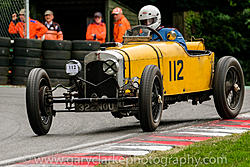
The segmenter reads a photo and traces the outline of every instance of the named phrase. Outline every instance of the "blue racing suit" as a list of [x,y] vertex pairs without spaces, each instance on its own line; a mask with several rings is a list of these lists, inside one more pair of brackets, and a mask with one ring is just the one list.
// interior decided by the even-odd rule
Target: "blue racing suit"
[[[186,51],[187,49],[187,47],[183,36],[182,35],[177,29],[173,28],[166,28],[160,27],[157,31],[159,32],[162,37],[164,41],[174,41],[180,43],[185,49]],[[174,31],[176,34],[176,39],[174,40],[169,40],[167,39],[167,35],[170,31]],[[156,38],[159,37],[155,34],[152,35],[152,40],[157,39],[156,41],[160,41],[161,40]]]

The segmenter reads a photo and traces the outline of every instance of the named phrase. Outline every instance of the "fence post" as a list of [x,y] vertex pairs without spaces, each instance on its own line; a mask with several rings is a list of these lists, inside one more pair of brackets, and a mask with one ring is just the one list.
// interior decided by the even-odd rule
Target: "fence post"
[[29,31],[29,0],[26,0],[25,6],[26,10],[26,38],[29,39],[30,38]]

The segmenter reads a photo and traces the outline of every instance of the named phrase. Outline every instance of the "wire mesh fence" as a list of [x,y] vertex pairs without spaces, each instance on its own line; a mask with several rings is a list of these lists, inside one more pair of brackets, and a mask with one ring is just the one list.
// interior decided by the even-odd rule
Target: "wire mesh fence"
[[[19,36],[19,34],[10,34],[8,31],[9,25],[12,19],[12,16],[15,12],[18,16],[20,10],[24,8],[25,8],[25,0],[0,0],[0,35],[1,37],[5,37],[18,38]],[[17,21],[21,21],[19,19],[19,17]]]

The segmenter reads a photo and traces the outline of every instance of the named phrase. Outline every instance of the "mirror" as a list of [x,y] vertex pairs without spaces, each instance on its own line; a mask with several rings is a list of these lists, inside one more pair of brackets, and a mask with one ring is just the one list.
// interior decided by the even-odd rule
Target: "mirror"
[[174,31],[170,31],[167,35],[167,39],[170,40],[175,40],[177,35],[176,34]]

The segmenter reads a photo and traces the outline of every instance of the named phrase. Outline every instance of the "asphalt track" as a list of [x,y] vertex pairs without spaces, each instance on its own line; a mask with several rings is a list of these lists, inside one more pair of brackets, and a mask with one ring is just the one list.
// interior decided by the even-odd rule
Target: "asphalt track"
[[[134,118],[130,117],[119,119],[115,118],[109,113],[58,113],[54,119],[49,135],[38,137],[33,133],[29,125],[26,113],[25,102],[25,88],[0,87],[0,162],[7,161],[11,159],[16,159],[32,155],[51,153],[74,148],[91,146],[100,144],[106,141],[109,141],[131,137],[135,137],[143,134],[138,121]],[[197,123],[220,119],[211,100],[200,105],[194,106],[189,102],[176,103],[165,110],[162,119],[161,126],[156,130],[159,131],[175,130],[173,129],[183,127]],[[246,91],[242,113],[250,112],[250,90],[248,87]]]

